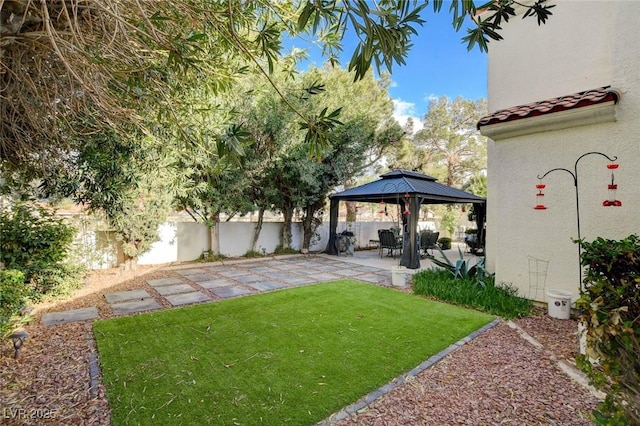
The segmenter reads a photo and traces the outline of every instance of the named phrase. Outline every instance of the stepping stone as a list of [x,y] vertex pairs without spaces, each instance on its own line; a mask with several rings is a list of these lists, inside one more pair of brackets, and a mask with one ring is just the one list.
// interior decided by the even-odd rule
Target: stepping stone
[[315,268],[323,272],[326,272],[331,273],[336,271],[337,269],[344,269],[344,265],[342,268],[340,267],[336,267],[333,265],[319,265],[315,267]]
[[276,260],[271,260],[273,261],[269,261],[269,267],[285,267],[289,264],[287,262]]
[[187,276],[188,279],[195,282],[203,282],[210,281],[213,279],[217,278],[217,276],[209,274],[199,274],[197,275],[191,275]]
[[152,297],[144,290],[132,290],[130,291],[126,291],[108,294],[104,295],[108,303],[118,303],[131,300],[138,299],[143,299]]
[[203,269],[199,269],[201,268],[195,269],[196,268],[192,269],[188,269],[176,271],[179,274],[183,276],[196,275],[201,275],[206,273],[207,272]]
[[198,282],[198,285],[204,288],[209,289],[230,286],[234,285],[235,284],[231,281],[224,279],[215,279],[217,280],[213,280],[204,282]]
[[341,277],[337,275],[326,273],[320,273],[322,274],[317,274],[310,276],[314,279],[318,281],[332,281],[340,279]]
[[232,270],[220,272],[220,274],[226,277],[234,278],[240,276],[245,276],[250,274],[251,273],[247,271],[243,271],[234,269],[235,270]]
[[230,271],[236,269],[232,266],[228,266],[222,265],[224,266],[215,266],[207,268],[207,270],[211,272],[220,273],[226,271]]
[[192,292],[165,296],[166,298],[173,306],[177,306],[195,303],[199,302],[210,301],[211,299],[209,296],[197,291]]
[[344,269],[340,270],[336,270],[332,272],[335,274],[341,276],[353,277],[362,274],[362,271],[357,271],[350,269]]
[[96,307],[89,307],[87,308],[83,308],[72,310],[57,312],[43,314],[41,320],[43,325],[48,326],[68,323],[71,322],[84,321],[97,318],[99,317],[99,313]]
[[179,278],[163,278],[161,279],[157,279],[147,280],[147,282],[150,286],[155,287],[181,283],[184,282]]
[[256,268],[263,267],[264,267],[264,263],[262,262],[253,262],[249,263],[243,263],[242,266],[243,268],[252,270]]
[[290,278],[283,279],[284,282],[290,285],[294,286],[308,284],[317,282],[318,281],[310,277],[292,277]]
[[360,266],[362,267],[359,267],[355,270],[366,272],[375,272],[373,273],[385,271],[385,269],[374,267],[364,266]]
[[291,278],[292,276],[292,274],[291,273],[281,272],[275,272],[273,273],[265,274],[268,278],[273,279],[282,279]]
[[211,290],[213,293],[222,298],[229,298],[252,293],[251,291],[242,287],[236,286],[229,287],[223,287]]
[[156,288],[159,294],[163,295],[163,296],[181,293],[193,292],[194,288],[188,284],[176,284],[165,286],[161,286]]
[[129,301],[120,303],[116,303],[111,305],[112,311],[114,315],[122,315],[146,311],[156,310],[161,308],[161,306],[155,299],[151,298],[145,298],[147,299]]
[[253,268],[250,270],[254,273],[265,274],[273,272],[277,272],[277,270],[273,268],[267,267],[255,267],[257,268]]
[[257,283],[249,284],[249,286],[259,291],[268,291],[286,287],[284,284],[275,282],[273,281],[267,281],[265,282],[261,282]]
[[235,277],[236,280],[245,284],[258,282],[263,280],[263,278],[255,275],[245,275],[247,276],[243,276]]

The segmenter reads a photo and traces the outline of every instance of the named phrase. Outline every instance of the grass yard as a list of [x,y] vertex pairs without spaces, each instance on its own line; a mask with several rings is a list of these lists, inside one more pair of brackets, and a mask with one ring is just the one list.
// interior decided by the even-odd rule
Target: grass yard
[[94,328],[113,424],[150,424],[283,425],[312,425],[417,365],[429,357],[492,320],[492,316],[385,288],[347,280],[343,280],[193,306],[95,322]]

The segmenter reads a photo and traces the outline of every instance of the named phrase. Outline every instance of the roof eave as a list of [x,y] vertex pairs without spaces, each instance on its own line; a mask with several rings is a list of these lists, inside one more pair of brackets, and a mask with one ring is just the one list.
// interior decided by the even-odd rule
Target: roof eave
[[529,134],[575,127],[616,121],[616,100],[612,100],[592,105],[547,114],[491,124],[481,125],[478,127],[481,134],[494,140],[506,139]]

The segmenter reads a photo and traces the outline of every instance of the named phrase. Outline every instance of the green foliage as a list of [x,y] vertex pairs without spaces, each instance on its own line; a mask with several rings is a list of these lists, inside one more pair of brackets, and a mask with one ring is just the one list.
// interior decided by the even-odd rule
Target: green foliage
[[[189,87],[206,86],[213,98],[233,88],[239,76],[251,73],[259,75],[281,93],[281,89],[270,78],[277,64],[300,58],[299,51],[285,57],[281,40],[285,34],[315,41],[334,66],[342,50],[344,34],[355,33],[356,43],[349,65],[355,79],[364,78],[373,64],[378,71],[403,63],[412,46],[411,40],[425,21],[421,16],[428,3],[420,1],[310,1],[298,2],[263,0],[250,1],[164,1],[102,0],[99,8],[83,7],[83,2],[44,1],[41,8],[17,7],[0,16],[1,26],[7,29],[8,42],[3,45],[4,63],[9,65],[1,80],[6,99],[15,100],[6,104],[7,111],[0,122],[0,140],[4,141],[1,158],[14,166],[30,163],[34,174],[43,163],[58,163],[81,149],[84,137],[112,129],[124,137],[133,128],[143,128],[151,133],[154,122],[168,129],[173,127],[183,143],[197,143],[189,115],[190,103],[182,95]],[[478,9],[487,11],[464,38],[471,48],[476,45],[486,51],[489,39],[500,39],[501,23],[515,15],[514,0],[492,1],[477,8],[471,0],[454,0],[448,10],[457,31],[469,16],[475,16]],[[535,16],[540,24],[547,21],[552,7],[540,0],[526,8],[525,16]],[[309,139],[315,144],[323,142],[325,136],[317,135],[316,120],[308,118]],[[98,118],[99,125],[80,125],[78,118],[89,115]],[[35,42],[17,43],[35,33],[44,37]],[[434,11],[440,12],[444,1],[433,1]],[[83,13],[70,13],[67,8],[77,4]],[[64,60],[50,60],[60,55],[59,46],[64,46]],[[55,115],[51,115],[51,99],[55,99]],[[289,64],[288,73],[295,74],[295,67]]]
[[74,229],[68,225],[60,218],[56,217],[54,213],[32,203],[18,202],[10,208],[0,212],[0,234],[2,238],[0,242],[0,261],[4,264],[5,268],[25,271],[25,277],[28,281],[31,276],[31,271],[53,264],[57,264],[66,258],[68,249],[72,241]]
[[84,270],[81,266],[76,266],[64,263],[62,263],[33,271],[30,280],[30,299],[37,302],[61,297],[70,295],[75,290],[80,288],[83,284],[83,274]]
[[0,269],[0,337],[1,337],[12,331],[14,326],[12,320],[19,312],[21,308],[25,305],[29,291],[28,287],[25,285],[23,272],[9,269],[7,270]]
[[214,254],[210,251],[209,250],[205,250],[197,260],[201,262],[213,262],[220,261],[224,260],[228,258],[226,255],[222,254]]
[[518,296],[518,289],[509,284],[495,285],[493,277],[486,277],[480,286],[476,280],[469,278],[454,278],[451,271],[440,269],[432,269],[419,272],[413,276],[413,293],[432,297],[447,302],[469,307],[506,318],[524,317],[530,314],[533,305],[532,301]]
[[244,257],[250,258],[254,258],[263,257],[263,256],[260,252],[252,250],[248,250],[244,255]]
[[[607,394],[606,398],[594,415],[597,424],[619,425],[640,424],[640,239],[636,234],[619,241],[599,238],[590,243],[583,240],[577,242],[582,247],[581,264],[586,267],[583,290],[576,306],[581,311],[580,320],[586,327],[586,357],[582,358],[581,365],[594,384]],[[596,365],[591,360],[597,360]]]
[[[466,10],[471,16],[475,16],[477,10],[481,10],[490,12],[489,16],[483,20],[481,19],[473,20],[477,23],[475,28],[467,30],[467,34],[463,39],[468,45],[469,51],[477,44],[481,51],[487,52],[490,39],[498,41],[503,38],[498,32],[503,26],[502,22],[508,22],[509,19],[516,16],[514,5],[520,4],[517,1],[509,0],[490,1],[477,7],[473,6],[473,2],[468,2],[461,0],[457,0],[451,3],[450,9],[455,11],[454,16],[454,26],[459,29],[464,20],[464,16],[457,12]],[[522,18],[532,17],[535,16],[537,20],[538,25],[546,23],[546,21],[552,14],[550,9],[556,6],[547,4],[546,0],[537,0],[534,4],[528,7]],[[441,5],[443,2],[435,2]]]
[[451,238],[447,237],[441,237],[443,238],[439,238],[438,241],[440,248],[444,249],[446,250],[451,249],[451,242],[452,242]]
[[444,261],[436,258],[431,258],[432,262],[448,271],[452,275],[454,279],[461,279],[468,280],[480,286],[484,287],[486,283],[486,279],[493,276],[484,267],[485,258],[483,257],[477,260],[477,261],[472,267],[470,264],[470,260],[465,259],[461,249],[458,246],[459,255],[459,259],[454,263],[448,259],[442,248],[438,246],[438,249]]
[[297,254],[300,253],[296,250],[290,247],[284,247],[280,245],[279,245],[274,249],[274,254],[278,255],[289,254]]
[[481,191],[482,185],[482,179],[478,178],[486,168],[487,147],[486,138],[481,136],[476,128],[476,124],[487,112],[487,105],[486,100],[467,100],[460,97],[452,100],[444,96],[430,101],[429,110],[423,119],[423,128],[413,135],[408,135],[412,145],[405,147],[406,152],[402,153],[402,157],[392,161],[392,168],[406,168],[410,170],[416,170],[435,177],[447,185],[458,188],[468,186]]
[[41,206],[21,202],[14,204],[11,208],[0,213],[0,234],[2,238],[0,242],[0,260],[6,268],[18,270],[24,273],[24,279],[29,285],[28,298],[37,301],[47,297],[53,297],[68,293],[81,285],[81,268],[68,265],[62,262],[67,258],[69,249],[73,239],[74,228]]
[[139,195],[138,200],[129,199],[121,211],[112,212],[109,221],[115,232],[116,238],[120,243],[124,254],[130,258],[136,258],[150,249],[151,245],[159,239],[158,230],[161,223],[165,222],[170,211],[170,195],[165,193],[153,193],[150,189]]

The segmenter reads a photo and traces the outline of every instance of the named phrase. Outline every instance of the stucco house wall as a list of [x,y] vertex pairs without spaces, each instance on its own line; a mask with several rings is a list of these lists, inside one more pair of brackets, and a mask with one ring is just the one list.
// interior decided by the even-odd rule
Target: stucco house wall
[[[567,125],[548,126],[549,116],[533,117],[513,121],[512,125],[531,126],[531,131],[522,135],[495,134],[489,142],[488,159],[487,266],[496,273],[496,282],[508,282],[518,287],[522,295],[528,296],[530,283],[529,256],[549,261],[545,289],[558,289],[572,292],[574,301],[579,293],[578,246],[571,241],[577,237],[575,188],[570,173],[555,171],[545,178],[544,202],[548,210],[535,210],[537,176],[559,166],[573,171],[576,160],[585,153],[595,151],[618,157],[619,168],[614,172],[622,207],[602,207],[610,177],[606,159],[598,155],[585,156],[578,164],[581,234],[588,242],[597,237],[620,239],[640,231],[640,32],[636,29],[640,18],[640,2],[618,1],[558,1],[548,24],[538,27],[534,19],[513,19],[504,26],[503,41],[490,43],[488,60],[489,64],[489,113],[500,110],[610,85],[622,94],[610,118],[602,119],[595,112],[578,123],[567,119]],[[480,131],[486,135],[492,126],[480,127]],[[544,300],[545,291],[536,298]]]

